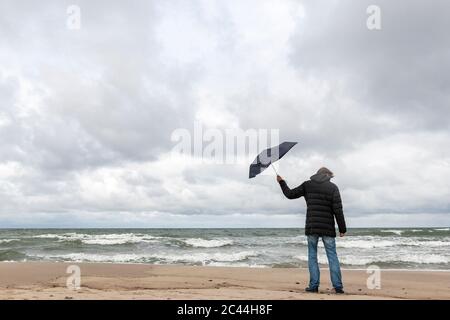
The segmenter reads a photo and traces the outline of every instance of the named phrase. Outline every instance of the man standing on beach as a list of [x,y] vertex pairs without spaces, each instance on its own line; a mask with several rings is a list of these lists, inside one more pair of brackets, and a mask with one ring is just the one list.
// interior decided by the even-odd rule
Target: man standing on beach
[[336,293],[344,293],[339,261],[337,257],[335,239],[336,235],[335,226],[335,218],[342,238],[346,232],[346,226],[343,211],[342,203],[338,187],[329,180],[335,175],[328,169],[322,166],[309,180],[304,182],[299,186],[293,189],[289,188],[283,178],[277,175],[277,179],[285,196],[289,199],[295,199],[304,196],[307,204],[307,208],[305,232],[308,243],[308,264],[310,276],[309,286],[305,290],[308,292],[318,292],[320,281],[320,271],[317,256],[318,239],[322,238],[329,264],[331,280]]

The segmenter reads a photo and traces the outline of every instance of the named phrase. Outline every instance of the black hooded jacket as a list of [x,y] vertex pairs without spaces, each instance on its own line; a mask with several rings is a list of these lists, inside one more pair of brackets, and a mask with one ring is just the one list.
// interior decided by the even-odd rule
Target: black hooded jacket
[[304,182],[299,186],[293,189],[289,188],[284,180],[280,181],[281,188],[285,196],[289,199],[295,199],[304,196],[306,201],[307,207],[305,234],[310,235],[314,234],[336,237],[335,224],[336,219],[340,233],[346,233],[346,226],[343,211],[342,203],[338,187],[334,183],[330,182],[330,177],[325,174],[315,174],[309,180]]

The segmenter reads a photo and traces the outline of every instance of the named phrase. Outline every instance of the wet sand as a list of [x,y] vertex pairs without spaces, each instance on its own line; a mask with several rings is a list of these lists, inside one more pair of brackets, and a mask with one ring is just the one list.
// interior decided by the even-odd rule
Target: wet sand
[[[369,276],[365,270],[343,270],[343,278],[346,294],[338,295],[332,293],[327,269],[321,269],[321,285],[319,294],[311,294],[303,292],[308,280],[308,273],[307,269],[291,268],[252,268],[230,267],[171,266],[136,264],[78,263],[26,262],[14,263],[2,262],[0,266],[0,299],[270,299],[405,299],[450,299],[450,271],[381,271],[381,289],[368,289],[366,283]],[[81,276],[81,287],[78,291],[67,287],[66,281],[71,274],[65,272],[70,265],[80,266]]]

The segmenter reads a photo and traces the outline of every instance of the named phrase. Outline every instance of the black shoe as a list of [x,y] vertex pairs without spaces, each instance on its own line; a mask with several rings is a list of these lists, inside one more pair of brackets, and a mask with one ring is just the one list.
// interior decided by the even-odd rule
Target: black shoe
[[345,293],[343,289],[341,288],[334,288],[336,294],[344,294]]
[[318,293],[318,288],[313,288],[307,287],[306,289],[305,287],[305,292],[312,293]]

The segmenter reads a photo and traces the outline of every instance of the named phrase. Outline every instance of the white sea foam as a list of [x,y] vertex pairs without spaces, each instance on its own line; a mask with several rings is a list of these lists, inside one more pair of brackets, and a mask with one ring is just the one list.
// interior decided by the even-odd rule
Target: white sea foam
[[155,242],[159,237],[129,233],[117,234],[90,234],[68,233],[62,234],[48,234],[36,235],[32,237],[35,238],[58,239],[58,241],[80,241],[85,244],[110,245],[117,245],[130,243],[151,242]]
[[413,241],[408,245],[415,246],[436,247],[441,247],[450,246],[450,241],[429,240],[426,241]]
[[221,247],[224,246],[231,245],[234,243],[233,240],[225,239],[221,239],[207,240],[199,238],[191,238],[184,240],[184,242],[189,245],[194,247],[207,248]]
[[436,254],[406,254],[402,256],[400,261],[404,262],[408,262],[424,264],[432,264],[449,263],[450,261],[450,257]]
[[336,245],[337,247],[346,248],[363,248],[368,249],[373,248],[388,247],[392,247],[398,245],[398,242],[389,240],[343,240],[341,241],[337,241]]
[[450,238],[443,238],[443,240],[427,240],[422,238],[416,237],[411,237],[407,238],[401,237],[393,237],[386,239],[383,237],[377,237],[368,236],[364,237],[350,237],[342,239],[338,239],[336,242],[336,247],[345,248],[360,248],[365,249],[378,248],[389,247],[402,246],[425,247],[441,247],[450,246]]
[[290,237],[283,242],[290,243],[294,243],[307,244],[307,237],[304,235],[297,235],[299,236]]
[[178,254],[157,254],[152,256],[159,259],[163,259],[169,262],[179,262],[183,261],[190,262],[200,262],[204,264],[210,261],[221,262],[230,262],[241,261],[251,257],[255,257],[259,254],[255,251],[242,251],[238,252],[233,252],[229,253],[221,252],[215,252],[211,253],[203,252],[196,253]]
[[[393,236],[389,237],[375,236],[349,236],[342,238],[336,238],[336,247],[341,248],[356,248],[365,249],[402,246],[425,247],[441,247],[450,246],[450,237],[441,238],[441,240],[429,240],[423,237],[409,237]],[[295,236],[297,237],[283,238],[276,238],[272,241],[268,240],[256,242],[256,244],[270,246],[276,244],[290,244],[307,245],[307,240],[305,236]],[[318,242],[319,248],[323,248],[323,244],[321,240]]]
[[401,230],[390,229],[388,230],[380,230],[380,232],[389,233],[393,233],[399,235],[400,235],[405,231]]
[[39,235],[35,235],[31,237],[33,238],[44,238],[57,239],[62,236],[61,235],[55,234],[41,234]]
[[[397,262],[423,264],[444,264],[450,262],[450,258],[446,256],[434,254],[405,254],[390,255],[384,256],[377,256],[369,257],[365,256],[349,255],[340,255],[339,258],[341,264],[350,265],[365,265],[382,262],[389,263]],[[327,264],[328,262],[326,256],[319,254],[318,256],[318,260],[320,264]],[[302,261],[308,261],[307,255],[298,255],[293,257]]]
[[0,243],[8,243],[16,241],[20,241],[20,239],[0,239]]
[[435,228],[437,229],[433,229],[436,231],[450,231],[450,228]]
[[34,255],[37,257],[55,260],[82,262],[144,262],[151,261],[157,263],[159,262],[172,263],[182,262],[207,264],[211,262],[235,262],[244,260],[250,257],[256,256],[259,254],[254,251],[240,251],[242,252],[224,253],[217,252],[215,253],[202,253],[168,254],[164,253],[144,254],[118,254],[112,255],[84,253],[74,253],[58,255]]
[[[340,255],[339,258],[341,264],[352,265],[366,265],[374,262],[374,260],[370,258],[364,257],[348,256],[344,256]],[[322,254],[318,254],[318,260],[319,264],[327,264],[328,262],[327,258],[326,256]],[[308,256],[306,255],[298,255],[293,257],[296,259],[306,262],[308,261]]]
[[52,255],[46,255],[42,256],[38,255],[35,256],[59,261],[61,260],[65,261],[84,262],[117,262],[115,263],[124,262],[142,262],[147,257],[143,255],[133,254],[123,254],[107,255],[101,254],[79,253],[68,253],[70,254]]
[[288,237],[278,236],[251,237],[242,239],[246,244],[258,246],[270,246],[279,245],[294,244],[292,245],[298,244],[305,245],[307,244],[306,237],[305,235],[299,235],[297,236],[292,236]]
[[149,242],[153,242],[158,241],[156,237],[146,235],[146,236],[132,234],[121,234],[99,235],[91,235],[80,240],[84,243],[87,244],[110,245],[121,244],[134,243]]
[[215,262],[213,261],[208,264],[209,266],[224,267],[241,267],[260,268],[266,268],[269,266],[242,262],[231,262],[233,263],[227,262]]

